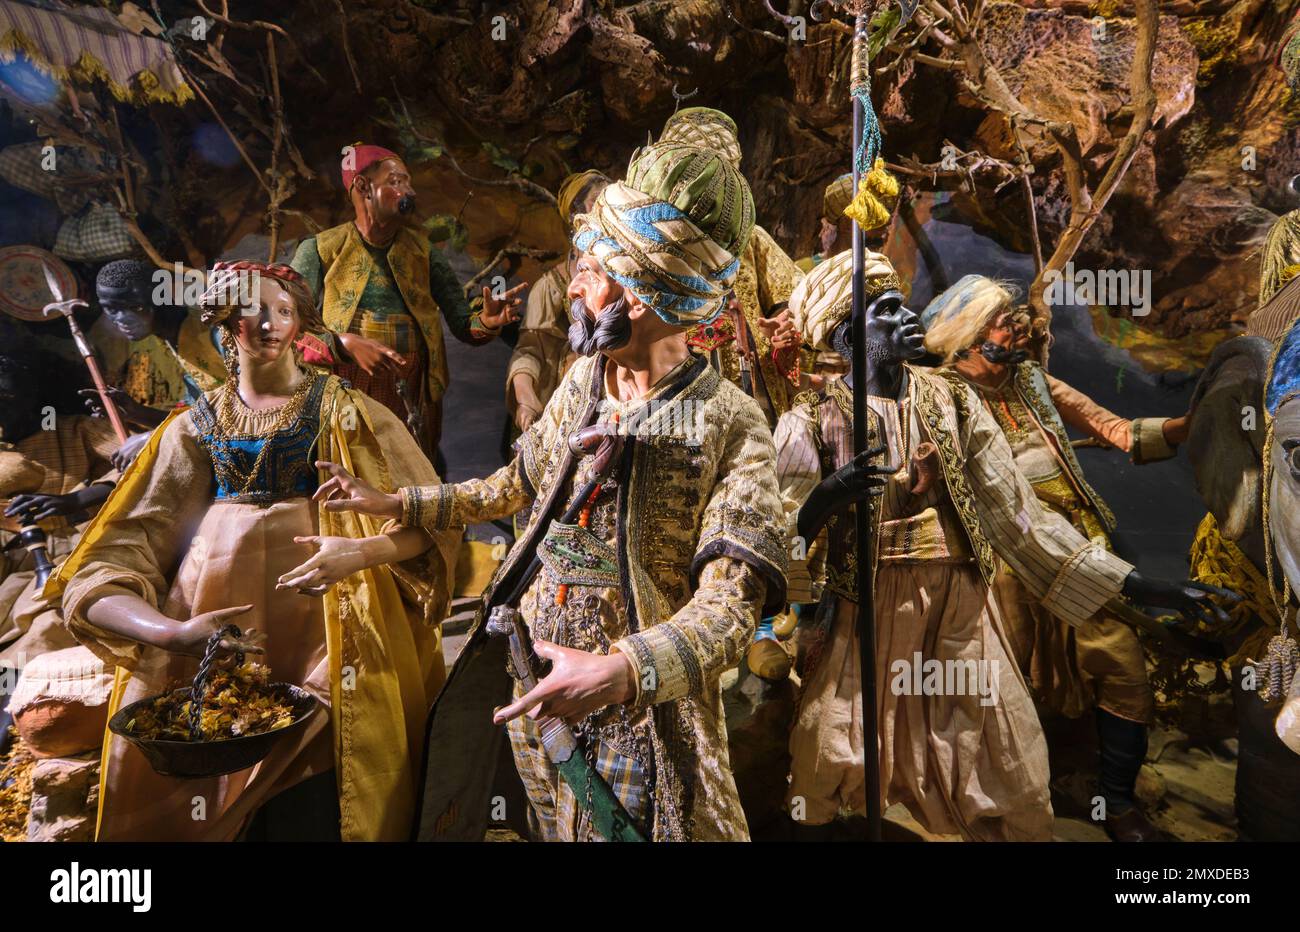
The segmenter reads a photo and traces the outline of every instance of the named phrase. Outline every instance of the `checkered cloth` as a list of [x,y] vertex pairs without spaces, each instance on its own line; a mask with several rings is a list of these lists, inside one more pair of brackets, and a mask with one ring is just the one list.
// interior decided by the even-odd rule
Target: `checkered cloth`
[[68,218],[58,232],[53,252],[60,257],[71,261],[92,262],[103,262],[128,257],[136,253],[138,245],[127,230],[126,224],[116,209],[105,203],[93,203],[79,214]]
[[[44,143],[39,141],[9,146],[0,151],[0,178],[17,188],[54,201],[63,214],[75,214],[88,204],[92,195],[87,186],[61,186],[58,181],[71,175],[86,174],[98,171],[99,167],[80,149],[64,146],[55,147],[52,163],[46,158]],[[54,170],[45,169],[46,164],[53,164]]]
[[[589,816],[555,766],[546,755],[536,722],[526,715],[509,722],[508,731],[517,770],[531,804],[529,824],[537,839],[545,841],[584,841],[603,840],[595,831]],[[647,837],[651,834],[644,823],[648,809],[645,776],[641,764],[632,758],[626,757],[598,742],[595,749],[594,767]]]

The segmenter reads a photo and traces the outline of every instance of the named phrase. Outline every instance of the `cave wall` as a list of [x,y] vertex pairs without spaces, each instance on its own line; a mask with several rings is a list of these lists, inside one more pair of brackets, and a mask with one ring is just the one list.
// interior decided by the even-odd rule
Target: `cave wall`
[[[507,4],[422,0],[380,0],[341,8],[330,0],[306,0],[274,13],[320,78],[286,50],[280,66],[287,123],[314,179],[297,178],[281,233],[288,240],[348,216],[337,168],[340,147],[361,139],[411,151],[423,217],[444,216],[456,246],[480,263],[512,243],[555,254],[565,249],[565,232],[549,201],[521,179],[553,192],[567,172],[593,166],[619,176],[632,152],[658,130],[679,102],[723,108],[737,119],[760,222],[796,258],[813,251],[824,184],[848,168],[847,32],[808,20],[806,38],[793,42],[760,0],[526,0]],[[1285,182],[1300,169],[1300,110],[1274,61],[1300,0],[1178,0],[1162,4],[1155,68],[1156,117],[1121,187],[1086,239],[1075,263],[1089,267],[1151,269],[1155,284],[1155,310],[1136,324],[1170,340],[1231,329],[1255,305],[1258,245],[1275,216],[1295,206]],[[1024,102],[1042,115],[1075,123],[1094,184],[1132,115],[1127,83],[1134,31],[1130,1],[1031,0],[989,4],[983,48]],[[948,142],[1002,158],[1015,157],[1003,117],[985,110],[953,73],[909,61],[874,81],[887,158],[936,162]],[[244,164],[217,169],[191,160],[172,181],[173,222],[191,224],[200,251],[213,258],[246,234],[265,230],[264,204]],[[952,184],[949,214],[1016,252],[1029,250],[1028,218],[1018,185],[964,189]],[[1058,158],[1047,148],[1034,152],[1033,199],[1046,252],[1070,213]],[[253,43],[231,32],[224,51],[237,68],[264,68]],[[179,132],[209,117],[194,103],[183,112],[155,116]],[[533,278],[547,262],[526,258],[510,271]],[[773,2],[786,13],[807,16],[807,2]],[[402,107],[411,119],[406,127],[391,118]],[[179,16],[189,4],[163,4]],[[209,84],[220,101],[221,78]]]

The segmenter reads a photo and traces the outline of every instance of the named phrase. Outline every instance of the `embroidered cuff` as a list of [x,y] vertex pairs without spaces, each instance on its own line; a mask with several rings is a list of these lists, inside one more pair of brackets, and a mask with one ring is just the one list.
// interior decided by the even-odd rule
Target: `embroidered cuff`
[[480,312],[476,311],[469,316],[469,328],[473,335],[484,337],[494,337],[500,334],[502,328],[499,327],[495,329],[489,328],[481,322]]
[[1169,418],[1136,418],[1131,423],[1131,434],[1132,438],[1131,451],[1132,461],[1138,465],[1156,462],[1171,458],[1176,455],[1176,447],[1171,446],[1165,439],[1163,429]]
[[454,491],[454,485],[444,484],[439,486],[420,487],[416,486],[404,487],[399,490],[402,500],[402,525],[408,527],[420,527],[431,530],[444,530],[451,526],[451,520]]
[[1116,556],[1099,544],[1090,542],[1071,555],[1058,572],[1042,601],[1042,606],[1068,623],[1077,626],[1095,614],[1106,602],[1120,594],[1124,580],[1133,569],[1132,565]]
[[697,657],[683,634],[670,624],[665,623],[619,640],[612,646],[627,657],[632,666],[636,691],[634,698],[629,704],[638,708],[674,700],[698,692],[702,686],[703,676]]

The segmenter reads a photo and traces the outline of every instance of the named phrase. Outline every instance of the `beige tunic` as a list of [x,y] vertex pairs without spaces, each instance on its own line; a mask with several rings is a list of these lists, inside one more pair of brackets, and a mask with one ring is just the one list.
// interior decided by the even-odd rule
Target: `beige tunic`
[[[62,495],[95,483],[114,484],[119,475],[109,460],[120,444],[108,420],[83,416],[58,417],[53,431],[40,430],[14,445],[0,444],[0,516],[14,496],[24,493]],[[21,669],[30,660],[46,652],[74,646],[75,642],[61,625],[56,605],[52,607],[35,587],[35,575],[29,553],[21,550],[0,557],[0,649],[0,665]],[[77,529],[62,516],[43,520],[39,524],[48,535],[47,551],[56,563],[76,545]],[[0,544],[7,543],[22,524],[17,518],[0,518]]]
[[[1143,650],[1134,629],[1104,612],[1073,626],[1041,608],[1015,575],[1003,568],[993,586],[1016,661],[1033,687],[1036,698],[1054,712],[1077,718],[1094,705],[1130,721],[1149,722],[1154,714],[1154,696],[1148,680]],[[1108,511],[1100,514],[1093,504],[1096,495],[1084,480],[1076,458],[1065,455],[1060,437],[1035,409],[1038,404],[1057,404],[1062,420],[1129,452],[1135,436],[1142,434],[1141,421],[1157,421],[1157,430],[1165,419],[1129,420],[1109,412],[1067,384],[1044,374],[1051,393],[1051,401],[1026,394],[1010,376],[1001,385],[990,387],[966,380],[1006,435],[1020,469],[1030,481],[1043,506],[1069,520],[1080,533],[1109,548],[1106,527],[1112,520]]]
[[518,402],[515,396],[514,381],[516,375],[525,374],[532,378],[536,395],[543,407],[547,403],[568,367],[577,358],[568,345],[569,305],[567,290],[570,276],[568,262],[553,267],[541,276],[529,291],[526,310],[520,329],[519,337],[506,374],[506,395],[508,411],[514,416]]
[[[90,623],[84,613],[91,600],[117,591],[139,595],[169,617],[183,620],[203,612],[245,604],[254,606],[234,623],[266,635],[264,657],[273,681],[291,682],[315,694],[322,705],[302,729],[281,743],[255,768],[212,779],[182,780],[157,775],[137,749],[113,735],[107,745],[99,840],[233,840],[256,809],[280,791],[339,764],[343,837],[402,839],[407,833],[413,783],[352,766],[348,748],[360,745],[370,716],[405,714],[412,743],[418,742],[419,724],[444,677],[439,630],[422,624],[420,598],[439,620],[445,605],[446,580],[431,579],[428,592],[409,592],[406,618],[351,617],[338,656],[328,642],[325,600],[338,598],[343,585],[365,591],[369,601],[384,598],[376,586],[351,577],[321,598],[275,588],[278,577],[306,560],[315,550],[293,538],[319,534],[319,507],[301,494],[265,504],[213,498],[216,483],[211,455],[201,444],[191,410],[165,426],[142,492],[88,553],[66,586],[62,607],[74,635],[108,664],[131,672],[119,706],[191,682],[198,661],[116,636]],[[351,423],[348,436],[373,436],[383,462],[362,462],[371,450],[351,446],[352,468],[376,481],[381,470],[396,480],[437,477],[399,421],[380,404],[359,393],[332,396],[332,381],[320,416],[330,431],[335,414]],[[353,666],[357,685],[348,703],[361,703],[376,680],[400,685],[403,707],[346,706],[345,736],[332,726],[331,708],[336,702],[340,664]],[[356,792],[372,794],[358,808],[379,803],[391,812],[385,823],[353,829],[348,804]],[[262,436],[277,413],[241,410],[235,414],[235,429],[244,435]],[[449,541],[442,540],[419,565],[427,572],[444,559]],[[382,631],[382,660],[364,655],[374,627]],[[350,398],[364,399],[367,421],[338,407]],[[298,467],[287,460],[265,474],[281,475]]]
[[[882,804],[903,803],[928,830],[982,840],[1050,838],[1051,815],[1046,749],[1031,698],[1012,657],[988,583],[999,556],[1023,575],[1027,585],[1068,622],[1080,624],[1117,592],[1131,567],[1082,537],[1059,516],[1042,510],[997,426],[967,390],[954,398],[954,387],[927,372],[908,367],[908,391],[901,407],[891,399],[869,399],[889,446],[889,463],[898,469],[887,482],[878,515],[876,575],[877,672]],[[792,781],[788,802],[814,824],[830,821],[840,809],[863,807],[860,676],[854,626],[855,604],[832,593],[823,615],[824,637],[816,641],[791,741]],[[783,492],[792,518],[827,468],[844,464],[851,450],[851,397],[840,383],[816,406],[799,404],[779,423],[776,439]],[[937,445],[942,468],[932,487],[914,496],[905,466],[923,440]],[[832,588],[837,555],[830,553],[824,584]],[[934,669],[943,671],[943,683],[929,679]],[[823,450],[834,452],[824,467]]]

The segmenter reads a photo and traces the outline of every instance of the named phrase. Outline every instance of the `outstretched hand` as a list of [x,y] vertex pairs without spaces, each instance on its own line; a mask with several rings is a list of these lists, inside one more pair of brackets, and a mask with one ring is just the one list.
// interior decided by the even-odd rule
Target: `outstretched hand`
[[334,536],[295,536],[294,543],[309,544],[317,548],[316,552],[306,561],[278,578],[276,589],[296,589],[304,595],[321,595],[336,583],[368,566],[363,540]]
[[519,309],[522,305],[522,298],[518,297],[519,293],[528,286],[528,282],[523,282],[502,293],[500,297],[493,296],[491,289],[484,285],[482,292],[482,309],[479,314],[479,323],[487,329],[495,331],[519,319]]
[[5,511],[6,516],[23,518],[27,520],[38,521],[60,516],[71,515],[83,509],[79,496],[75,492],[59,495],[26,493],[15,496],[11,501]]
[[834,513],[848,506],[881,495],[888,476],[895,471],[886,465],[873,465],[870,460],[886,453],[888,448],[881,446],[863,452],[817,485],[799,511],[797,522],[797,532],[800,537],[809,542],[815,539]]
[[552,664],[551,672],[539,681],[533,689],[512,703],[496,711],[493,721],[500,726],[526,713],[532,718],[555,717],[574,725],[588,714],[611,704],[626,702],[636,696],[631,663],[623,654],[617,651],[604,655],[568,648],[541,640],[534,640],[533,645],[535,653]]
[[402,500],[399,493],[384,493],[352,475],[340,465],[326,461],[317,461],[314,466],[328,472],[330,476],[317,490],[312,501],[322,502],[325,510],[335,512],[350,511],[387,518],[400,519],[402,512]]
[[844,501],[860,501],[871,495],[880,495],[887,478],[896,470],[884,464],[871,464],[871,460],[887,453],[887,447],[879,446],[856,455],[852,461],[834,472],[825,482],[835,487]]
[[378,371],[386,371],[399,375],[404,374],[410,366],[411,362],[395,350],[376,340],[352,333],[336,334],[337,340],[348,357],[368,375],[373,375]]
[[[209,639],[238,616],[248,612],[254,607],[250,604],[211,611],[196,615],[178,626],[165,647],[169,651],[196,657],[204,656]],[[250,629],[243,632],[241,637],[223,636],[220,642],[221,650],[230,653],[264,653],[264,635]]]

